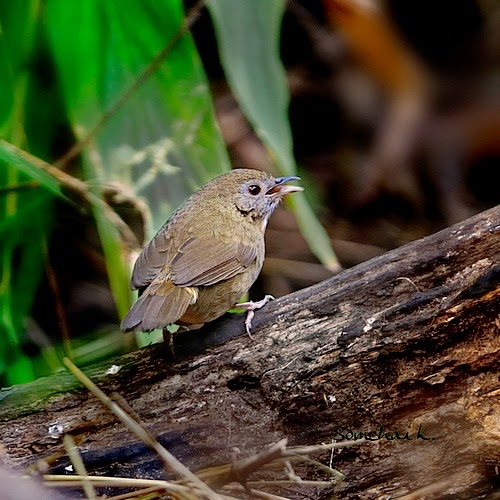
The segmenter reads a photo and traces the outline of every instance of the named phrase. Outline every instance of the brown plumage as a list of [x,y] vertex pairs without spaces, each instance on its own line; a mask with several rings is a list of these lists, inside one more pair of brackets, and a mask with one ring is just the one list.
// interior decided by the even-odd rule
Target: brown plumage
[[[295,177],[275,178],[264,172],[246,169],[236,169],[209,182],[192,195],[168,220],[139,256],[135,264],[132,279],[132,287],[139,290],[139,299],[132,307],[120,326],[125,331],[148,331],[175,323],[193,328],[215,319],[232,307],[248,291],[260,272],[264,258],[264,233],[269,218],[285,193],[301,191],[301,187],[284,185],[287,181],[299,179]],[[247,303],[244,308],[250,311],[256,308],[254,303]],[[250,320],[246,324],[249,332]]]

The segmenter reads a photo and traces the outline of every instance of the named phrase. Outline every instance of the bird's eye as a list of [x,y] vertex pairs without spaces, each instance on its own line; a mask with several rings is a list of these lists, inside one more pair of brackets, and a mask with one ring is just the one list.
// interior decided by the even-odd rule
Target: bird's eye
[[261,190],[260,186],[256,185],[252,185],[250,186],[249,186],[248,190],[251,195],[255,196],[259,194]]

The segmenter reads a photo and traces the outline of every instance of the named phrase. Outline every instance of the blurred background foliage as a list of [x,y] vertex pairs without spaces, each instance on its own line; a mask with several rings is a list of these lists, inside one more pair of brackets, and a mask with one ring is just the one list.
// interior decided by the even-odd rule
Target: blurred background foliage
[[279,296],[324,279],[339,269],[331,244],[345,268],[461,220],[499,202],[500,110],[499,60],[500,52],[500,6],[493,0],[406,1],[386,0],[212,0],[114,1],[13,0],[0,2],[0,385],[24,382],[59,369],[62,352],[84,365],[153,341],[154,336],[120,334],[118,324],[133,299],[128,283],[131,263],[145,239],[150,238],[172,212],[196,187],[234,166],[256,168],[287,175],[299,171],[308,196],[291,199],[293,213],[282,209],[273,217],[267,235],[268,254],[262,275],[251,294],[272,293]]

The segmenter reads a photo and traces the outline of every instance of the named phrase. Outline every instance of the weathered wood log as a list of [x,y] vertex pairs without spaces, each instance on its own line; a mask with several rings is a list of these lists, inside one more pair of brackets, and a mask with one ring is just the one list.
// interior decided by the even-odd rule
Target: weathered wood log
[[[310,444],[356,438],[365,433],[370,442],[335,452],[332,465],[346,475],[338,498],[421,497],[486,498],[499,484],[496,469],[500,455],[500,206],[457,225],[378,257],[318,284],[272,302],[255,315],[253,342],[244,333],[242,315],[227,316],[197,331],[179,335],[176,341],[177,361],[171,361],[163,345],[152,346],[85,371],[106,393],[119,392],[150,430],[170,451],[193,470],[230,461],[233,455],[252,453],[285,437],[293,444]],[[162,476],[161,466],[116,420],[66,373],[0,392],[0,433],[5,463],[11,467],[24,467],[60,447],[60,434],[49,433],[50,428],[70,433],[82,442],[81,449],[89,471],[103,472],[111,460],[116,474]],[[115,375],[104,375],[112,362],[122,368]],[[305,480],[309,469],[299,470]]]

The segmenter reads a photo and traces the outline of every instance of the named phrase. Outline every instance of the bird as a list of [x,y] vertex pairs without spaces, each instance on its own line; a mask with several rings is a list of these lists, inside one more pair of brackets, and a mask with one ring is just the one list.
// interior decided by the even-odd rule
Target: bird
[[210,181],[194,193],[174,212],[142,251],[135,262],[131,280],[131,287],[138,290],[139,296],[121,323],[121,328],[124,332],[163,329],[165,337],[167,326],[175,324],[190,330],[199,328],[208,322],[213,321],[235,306],[246,311],[245,328],[251,338],[251,323],[255,311],[274,298],[270,294],[257,302],[237,303],[248,291],[259,275],[263,265],[265,253],[264,235],[270,217],[284,196],[289,193],[303,191],[302,186],[286,185],[290,181],[301,180],[297,176],[275,177],[265,172],[251,169],[234,169]]

